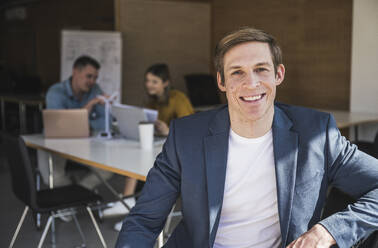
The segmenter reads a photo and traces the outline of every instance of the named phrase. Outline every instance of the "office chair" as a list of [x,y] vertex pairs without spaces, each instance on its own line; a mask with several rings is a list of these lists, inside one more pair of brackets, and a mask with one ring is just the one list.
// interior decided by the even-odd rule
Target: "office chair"
[[[89,206],[97,205],[102,199],[99,195],[79,185],[70,185],[37,191],[35,187],[35,181],[29,155],[25,143],[21,137],[8,134],[2,132],[0,134],[2,141],[6,144],[5,148],[10,169],[12,181],[12,189],[17,198],[26,205],[23,213],[12,239],[9,248],[13,246],[29,209],[35,212],[50,214],[37,248],[43,247],[42,246],[48,231],[52,225],[52,232],[54,235],[54,226],[52,224],[55,218],[61,215],[57,210],[74,209],[81,207],[85,207],[92,221],[103,246],[106,247],[103,237],[91,210]],[[68,211],[63,215],[72,215],[83,242],[82,246],[85,247],[85,239],[78,222],[74,211]],[[51,242],[55,243],[55,237],[53,234]]]
[[217,86],[215,79],[212,75],[208,74],[190,74],[184,76],[186,82],[186,86],[188,91],[189,98],[191,102],[194,107],[201,106],[212,105],[216,105],[221,103],[220,101],[219,94]]
[[[329,192],[325,206],[323,209],[322,219],[324,219],[337,212],[339,212],[347,208],[347,205],[352,204],[357,200],[353,198],[347,194],[341,191],[336,188],[332,187]],[[375,231],[366,237],[362,239],[352,246],[351,248],[369,248],[378,247],[378,231]]]
[[[378,159],[378,132],[377,132],[375,137],[374,142],[360,141],[355,142],[355,143],[359,149],[360,150]],[[366,238],[358,247],[359,248],[363,248],[378,247],[378,231],[375,231]]]
[[359,149],[360,150],[378,159],[378,132],[377,132],[373,143],[371,142],[363,141],[359,141],[355,142]]

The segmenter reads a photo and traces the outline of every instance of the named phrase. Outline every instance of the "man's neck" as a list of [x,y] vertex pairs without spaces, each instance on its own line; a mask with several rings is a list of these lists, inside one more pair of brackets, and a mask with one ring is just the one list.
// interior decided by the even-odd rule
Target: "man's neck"
[[71,83],[72,92],[74,96],[75,97],[80,100],[82,98],[83,94],[84,93],[79,90],[81,89],[79,89],[74,81],[74,79],[72,78],[70,83]]
[[230,115],[231,128],[234,132],[240,136],[248,138],[257,138],[262,136],[266,134],[272,127],[274,112],[274,106],[272,106],[272,108],[259,119],[255,120],[242,119],[238,118],[235,116]]

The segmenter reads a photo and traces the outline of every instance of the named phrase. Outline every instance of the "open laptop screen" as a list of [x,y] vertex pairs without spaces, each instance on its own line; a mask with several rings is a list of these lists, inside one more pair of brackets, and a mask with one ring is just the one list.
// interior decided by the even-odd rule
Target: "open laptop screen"
[[44,134],[46,138],[72,138],[89,137],[89,126],[88,113],[86,109],[52,109],[43,110],[43,116]]
[[139,122],[155,122],[157,118],[158,112],[155,110],[147,109],[135,106],[130,105],[118,104],[114,104],[112,107],[112,112],[113,116],[117,119],[118,125],[119,130],[122,136],[128,139],[139,140],[139,132],[138,128]]

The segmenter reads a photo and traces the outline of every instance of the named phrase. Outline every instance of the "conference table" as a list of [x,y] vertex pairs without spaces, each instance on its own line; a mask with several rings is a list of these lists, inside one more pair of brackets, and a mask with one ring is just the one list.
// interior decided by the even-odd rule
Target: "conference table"
[[353,112],[348,111],[332,110],[322,110],[323,112],[327,112],[331,113],[334,117],[337,123],[337,125],[339,129],[348,127],[355,126],[362,124],[373,123],[377,123],[378,121],[378,113]]
[[[128,140],[120,138],[110,139],[101,139],[96,137],[69,139],[45,139],[42,134],[37,134],[33,135],[22,135],[23,139],[28,147],[38,149],[61,156],[70,160],[95,167],[122,175],[131,177],[145,182],[148,171],[152,167],[157,154],[161,151],[163,142],[154,145],[153,150],[144,150],[140,148],[138,141]],[[321,111],[332,113],[339,128],[356,127],[361,124],[368,123],[378,123],[378,114],[353,112],[334,110],[323,110]]]
[[27,146],[31,148],[38,149],[61,156],[62,157],[80,163],[106,170],[118,174],[134,178],[145,182],[148,171],[152,166],[157,155],[162,149],[163,142],[159,142],[155,144],[152,150],[144,150],[140,148],[138,141],[128,140],[122,138],[104,139],[96,137],[82,138],[76,138],[72,139],[68,138],[62,139],[44,138],[43,134],[37,134],[33,135],[24,135],[22,136]]
[[336,121],[338,128],[341,129],[345,128],[354,127],[354,142],[358,141],[358,129],[359,125],[364,124],[374,123],[378,123],[378,113],[355,112],[346,111],[334,110],[328,110],[324,109],[320,111],[331,113],[334,117]]

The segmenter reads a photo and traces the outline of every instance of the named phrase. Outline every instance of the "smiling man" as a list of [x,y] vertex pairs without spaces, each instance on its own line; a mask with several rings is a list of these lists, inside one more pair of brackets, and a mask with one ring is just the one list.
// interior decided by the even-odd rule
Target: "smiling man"
[[72,72],[72,76],[66,80],[50,87],[46,95],[46,105],[48,109],[69,109],[84,108],[88,110],[91,129],[103,131],[105,127],[105,112],[102,100],[96,96],[103,95],[103,92],[100,87],[96,82],[99,73],[100,65],[96,60],[88,56],[81,56],[74,61]]
[[[152,247],[163,226],[172,206],[180,196],[182,201],[182,219],[166,243],[165,247],[191,248],[196,247],[233,248],[325,248],[336,244],[340,247],[349,247],[378,227],[378,160],[360,151],[341,136],[333,117],[328,114],[305,108],[275,103],[276,87],[283,82],[285,72],[280,49],[273,37],[265,32],[251,28],[242,28],[226,36],[218,43],[215,53],[215,64],[219,89],[226,93],[228,104],[221,108],[172,121],[169,135],[163,149],[149,173],[141,195],[123,224],[116,247],[120,248],[143,247]],[[322,220],[321,215],[329,185],[336,187],[356,198],[357,202],[343,211]]]

